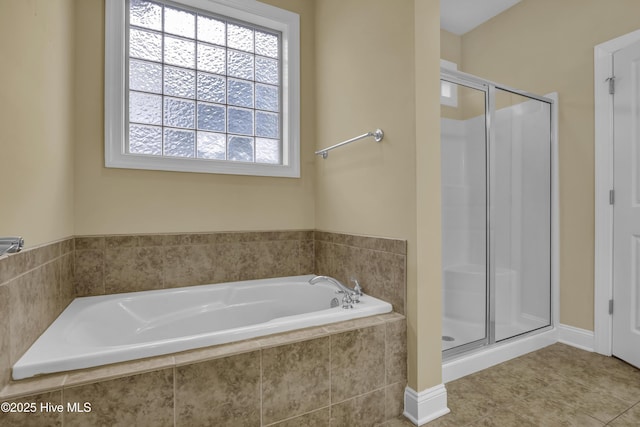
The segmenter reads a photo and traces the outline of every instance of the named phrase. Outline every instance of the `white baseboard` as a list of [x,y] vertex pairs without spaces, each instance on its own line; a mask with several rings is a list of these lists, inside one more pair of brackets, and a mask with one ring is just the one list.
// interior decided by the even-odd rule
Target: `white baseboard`
[[587,351],[594,352],[595,344],[594,332],[571,326],[562,324],[558,326],[559,334],[558,341],[565,344]]
[[405,387],[404,404],[404,416],[416,425],[420,426],[425,424],[450,412],[447,406],[447,392],[443,383],[434,387],[418,392],[409,387]]

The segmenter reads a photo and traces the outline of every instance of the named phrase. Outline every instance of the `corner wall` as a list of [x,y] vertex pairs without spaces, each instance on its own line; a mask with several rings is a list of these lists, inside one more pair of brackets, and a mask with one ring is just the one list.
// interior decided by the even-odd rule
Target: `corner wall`
[[[415,329],[417,337],[416,343],[408,339],[408,361],[409,385],[416,391],[433,388],[442,382],[441,342],[442,304],[441,180],[440,105],[440,0],[414,0],[415,35],[415,117],[416,153],[414,162],[416,169],[416,284],[414,288],[408,283],[408,292],[416,292],[408,296],[408,338]],[[415,383],[410,382],[414,378],[410,373],[415,373]]]
[[74,47],[73,0],[39,0],[23,1],[11,0],[0,2],[0,50],[2,57],[0,95],[0,169],[3,175],[0,202],[0,236],[23,235],[27,248],[74,235],[73,138],[73,63]]
[[407,265],[408,379],[410,387],[418,391],[441,383],[440,324],[440,235],[439,74],[439,0],[400,2],[384,0],[323,0],[316,2],[316,40],[317,150],[378,128],[386,132],[383,141],[378,143],[369,138],[331,152],[326,160],[316,159],[316,229],[344,233],[400,238],[408,240]]
[[588,330],[594,330],[594,139],[593,48],[598,44],[640,28],[637,17],[640,13],[640,3],[633,0],[606,2],[595,0],[524,0],[517,5],[463,36],[462,41],[462,60],[465,72],[538,94],[543,94],[557,91],[559,95],[560,252],[561,323]]

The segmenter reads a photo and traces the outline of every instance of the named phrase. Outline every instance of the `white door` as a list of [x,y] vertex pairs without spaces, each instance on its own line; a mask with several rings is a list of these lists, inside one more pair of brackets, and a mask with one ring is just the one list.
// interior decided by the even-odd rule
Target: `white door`
[[614,97],[614,178],[615,200],[614,206],[613,281],[614,306],[613,317],[613,354],[633,365],[640,367],[640,139],[640,43],[636,43],[615,53],[614,58],[615,92]]

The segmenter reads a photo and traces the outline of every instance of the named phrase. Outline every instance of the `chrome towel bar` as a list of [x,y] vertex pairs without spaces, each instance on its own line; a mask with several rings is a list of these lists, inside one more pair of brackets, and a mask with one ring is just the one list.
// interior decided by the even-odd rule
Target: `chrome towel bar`
[[368,132],[364,134],[358,136],[342,142],[326,148],[315,152],[316,155],[321,155],[324,160],[328,157],[328,152],[334,149],[353,142],[369,137],[374,137],[376,142],[380,142],[384,137],[384,133],[381,129],[377,129],[373,132]]

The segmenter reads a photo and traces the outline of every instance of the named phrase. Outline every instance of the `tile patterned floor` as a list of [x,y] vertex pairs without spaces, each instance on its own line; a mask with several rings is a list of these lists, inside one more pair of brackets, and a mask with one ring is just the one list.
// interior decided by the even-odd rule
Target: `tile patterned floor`
[[[446,384],[450,414],[426,424],[430,427],[539,427],[590,426],[640,427],[640,371],[617,359],[584,351],[559,343]],[[383,427],[409,427],[414,425],[402,417],[385,423]]]

